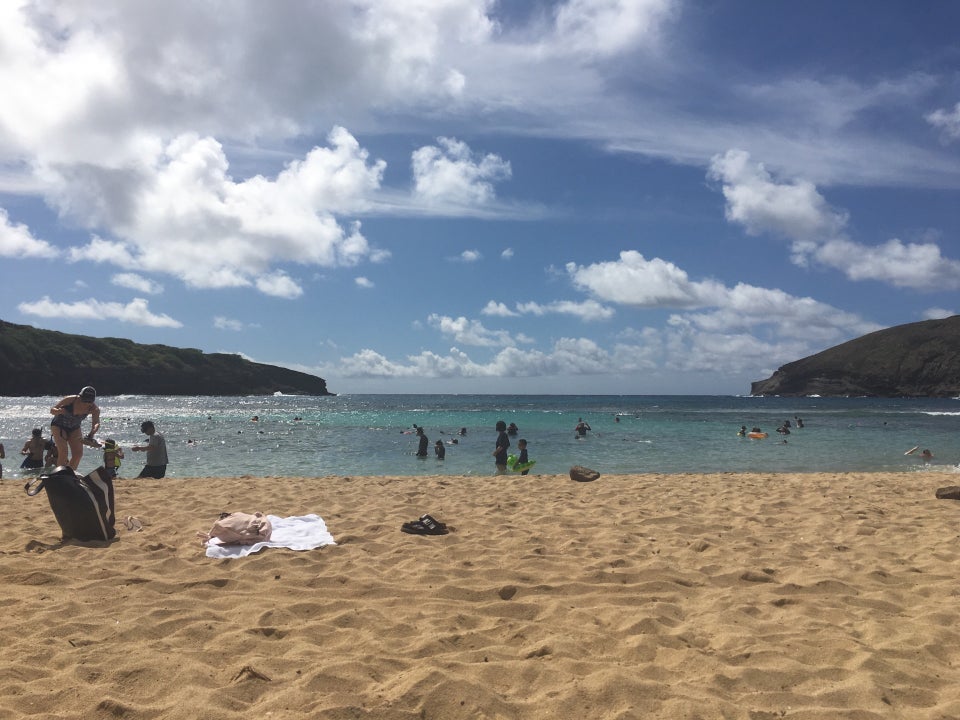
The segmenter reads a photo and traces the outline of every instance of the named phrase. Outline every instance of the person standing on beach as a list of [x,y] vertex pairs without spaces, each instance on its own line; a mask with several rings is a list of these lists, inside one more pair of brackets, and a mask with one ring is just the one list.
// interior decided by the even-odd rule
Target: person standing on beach
[[[50,413],[55,416],[51,422],[51,433],[56,444],[59,463],[70,466],[76,472],[83,454],[83,440],[94,441],[94,436],[100,427],[100,410],[96,403],[96,390],[92,387],[86,386],[76,395],[66,396],[50,409]],[[82,434],[81,427],[82,421],[90,414],[92,421],[91,430],[85,438]]]
[[495,457],[496,471],[496,475],[507,474],[507,454],[510,446],[510,442],[505,421],[501,420],[496,423],[496,428],[498,435],[495,449],[492,455]]
[[24,445],[20,454],[27,456],[22,460],[21,469],[41,469],[44,465],[44,455],[47,441],[42,437],[42,428],[34,428],[30,439]]
[[[4,459],[5,457],[5,452],[4,447],[2,443],[0,443],[0,459]],[[2,479],[2,471],[3,473],[2,463],[0,463],[0,479]]]
[[154,423],[148,420],[141,424],[141,431],[148,436],[147,445],[133,446],[130,450],[137,451],[146,451],[146,457],[145,465],[137,478],[154,478],[159,479],[165,476],[168,458],[164,436],[157,432]]

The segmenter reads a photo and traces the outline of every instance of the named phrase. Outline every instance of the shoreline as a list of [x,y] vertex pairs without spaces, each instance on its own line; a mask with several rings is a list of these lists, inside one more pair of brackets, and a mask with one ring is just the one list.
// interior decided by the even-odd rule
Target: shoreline
[[[958,504],[933,495],[951,480],[938,472],[897,473],[753,473],[604,475],[593,483],[575,483],[565,476],[408,476],[307,478],[241,477],[116,481],[116,514],[140,519],[142,533],[119,527],[115,542],[64,544],[44,493],[30,499],[20,483],[0,482],[6,513],[0,536],[9,617],[0,636],[9,650],[0,661],[0,717],[129,718],[277,716],[287,718],[544,718],[581,716],[601,718],[960,717],[960,634],[955,629]],[[207,530],[222,510],[288,515],[318,513],[338,544],[304,552],[269,548],[243,559],[208,559],[194,533]],[[401,534],[399,525],[426,513],[454,527],[450,534],[436,537]]]

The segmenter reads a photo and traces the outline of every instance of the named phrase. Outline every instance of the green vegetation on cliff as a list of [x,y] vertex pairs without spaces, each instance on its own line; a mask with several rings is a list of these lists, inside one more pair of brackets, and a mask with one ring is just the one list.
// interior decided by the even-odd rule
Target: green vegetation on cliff
[[0,320],[0,396],[32,396],[73,394],[86,385],[93,385],[101,395],[130,394],[169,395],[259,395],[281,392],[288,394],[329,395],[323,378],[275,366],[250,362],[236,355],[218,353],[206,354],[196,349],[183,349],[162,345],[146,345],[119,338],[94,338],[13,324]]

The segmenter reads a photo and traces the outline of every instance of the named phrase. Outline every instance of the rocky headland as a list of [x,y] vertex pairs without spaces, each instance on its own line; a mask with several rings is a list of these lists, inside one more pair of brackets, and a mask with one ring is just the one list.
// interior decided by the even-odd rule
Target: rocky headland
[[905,324],[874,332],[782,366],[770,378],[751,383],[751,394],[758,396],[801,396],[960,397],[960,315],[948,318]]
[[285,394],[330,395],[324,379],[305,373],[266,364],[254,363],[234,354],[214,353],[208,354],[196,349],[184,349],[156,344],[140,344],[121,338],[98,338],[39,329],[0,321],[0,396],[37,396],[74,394],[84,385],[93,385],[101,395],[128,394],[163,395],[265,395],[280,392]]

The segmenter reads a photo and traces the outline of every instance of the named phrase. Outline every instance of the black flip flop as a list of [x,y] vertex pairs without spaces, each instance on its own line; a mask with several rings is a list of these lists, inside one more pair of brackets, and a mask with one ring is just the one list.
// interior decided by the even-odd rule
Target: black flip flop
[[447,525],[437,521],[429,515],[424,515],[418,521],[406,522],[401,526],[401,531],[410,534],[433,535],[444,535],[448,533]]
[[431,526],[435,526],[440,529],[445,530],[447,529],[447,525],[444,523],[437,520],[428,514],[424,514],[418,519],[423,523],[429,527]]

